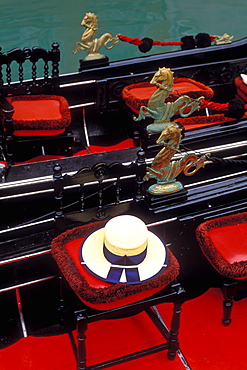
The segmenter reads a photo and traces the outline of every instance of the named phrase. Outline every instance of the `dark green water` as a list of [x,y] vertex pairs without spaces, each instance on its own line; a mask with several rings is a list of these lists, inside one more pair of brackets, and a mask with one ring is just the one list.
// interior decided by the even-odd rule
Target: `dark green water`
[[[120,33],[125,36],[142,38],[147,37],[161,41],[179,41],[183,35],[195,35],[200,32],[206,32],[211,35],[227,33],[234,36],[234,41],[247,36],[246,26],[247,14],[247,0],[209,0],[205,1],[197,0],[154,0],[150,1],[144,0],[114,0],[110,1],[68,0],[44,0],[40,1],[30,0],[23,1],[17,0],[7,0],[1,5],[0,18],[0,45],[3,51],[7,51],[15,47],[38,46],[49,48],[53,41],[57,41],[60,45],[62,53],[62,59],[59,73],[67,73],[77,71],[79,64],[79,60],[86,56],[85,52],[72,54],[76,41],[79,41],[82,33],[85,29],[80,23],[86,12],[93,12],[98,16],[99,26],[103,32],[108,31],[115,34]],[[113,50],[100,49],[111,61],[139,56],[143,56],[137,47],[121,41]],[[165,51],[176,50],[180,47],[169,47],[155,46],[148,54],[156,54]]]

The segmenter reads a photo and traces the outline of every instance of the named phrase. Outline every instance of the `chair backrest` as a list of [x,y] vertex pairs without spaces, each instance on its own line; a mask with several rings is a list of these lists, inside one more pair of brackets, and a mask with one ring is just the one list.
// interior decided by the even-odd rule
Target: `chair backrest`
[[6,95],[10,94],[15,95],[50,93],[58,86],[59,68],[60,56],[59,43],[53,42],[51,50],[46,50],[40,47],[34,47],[31,49],[27,47],[22,49],[18,48],[15,48],[5,53],[0,51],[0,95]]
[[[146,172],[146,167],[144,151],[139,149],[136,160],[129,164],[123,164],[119,162],[115,162],[111,164],[103,163],[98,163],[91,167],[85,167],[81,169],[76,173],[72,175],[66,174],[62,175],[62,167],[58,164],[54,166],[54,173],[53,177],[54,181],[55,215],[57,233],[59,233],[69,228],[73,227],[97,220],[103,220],[123,213],[130,212],[130,204],[134,204],[137,201],[143,199],[143,179]],[[124,161],[124,152],[123,154],[123,163]]]

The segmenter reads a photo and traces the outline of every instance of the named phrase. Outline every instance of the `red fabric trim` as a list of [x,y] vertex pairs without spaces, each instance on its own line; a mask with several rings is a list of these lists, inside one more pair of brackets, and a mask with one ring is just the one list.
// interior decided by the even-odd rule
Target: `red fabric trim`
[[90,145],[89,148],[92,153],[96,153],[105,152],[123,149],[132,148],[134,147],[134,144],[133,139],[127,139],[115,145],[109,146],[98,146]]
[[29,136],[33,137],[34,136],[54,136],[59,135],[65,132],[65,129],[59,129],[61,130],[55,129],[57,130],[22,130],[14,131],[13,134],[15,136],[21,137],[25,136],[25,137]]
[[239,98],[244,104],[245,102],[245,109],[247,109],[246,102],[247,104],[247,86],[243,81],[241,77],[236,77],[234,81],[237,88],[237,91],[236,98]]
[[109,146],[97,146],[91,145],[88,147],[88,151],[87,149],[85,149],[74,154],[74,156],[78,156],[82,155],[98,153],[107,152],[117,150],[130,148],[134,147],[134,144],[133,139],[127,139],[115,145]]
[[235,79],[234,81],[237,88],[237,91],[239,95],[243,98],[246,103],[247,99],[247,86],[243,81],[241,76],[240,76],[236,78]]
[[164,272],[155,278],[147,282],[135,285],[115,284],[105,283],[88,273],[79,262],[78,250],[81,241],[91,233],[97,229],[103,227],[107,221],[103,221],[90,224],[70,230],[60,235],[53,240],[51,246],[51,252],[62,273],[72,288],[81,300],[89,306],[99,309],[107,309],[122,306],[139,300],[152,295],[166,286],[178,276],[179,272],[179,266],[178,261],[169,250],[168,265]]
[[239,88],[237,91],[236,97],[235,95],[236,99],[240,99],[245,105],[247,101],[247,97]]
[[[206,100],[209,100],[213,97],[214,93],[212,89],[203,84],[188,78],[175,78],[173,88],[174,92],[170,94],[166,101],[174,101],[179,97],[175,94],[182,95],[187,95],[194,99],[198,98],[203,95]],[[155,92],[157,88],[148,82],[143,83],[133,84],[125,87],[122,91],[122,96],[125,101],[126,105],[130,107],[135,113],[139,113],[140,106],[147,106],[150,96]]]
[[200,246],[204,254],[216,270],[221,274],[230,278],[239,279],[247,277],[247,270],[246,249],[244,252],[244,247],[246,244],[247,220],[247,212],[234,215],[226,216],[208,221],[199,225],[196,231],[196,236]]
[[79,156],[86,155],[90,154],[88,150],[87,149],[83,149],[85,150],[82,150],[78,152],[73,154],[73,156]]
[[26,161],[22,162],[16,162],[15,165],[26,164],[28,163],[41,162],[49,160],[53,160],[65,158],[64,156],[42,155],[40,156],[38,156]]
[[216,124],[233,121],[235,119],[228,117],[226,117],[222,114],[215,114],[217,115],[205,116],[194,116],[192,117],[178,118],[173,121],[179,123],[184,126],[185,130],[187,130],[211,125]]
[[22,95],[9,97],[7,99],[14,108],[13,120],[13,124],[14,130],[41,130],[45,129],[50,130],[59,129],[63,129],[69,126],[71,122],[71,117],[67,100],[61,96],[49,95]]

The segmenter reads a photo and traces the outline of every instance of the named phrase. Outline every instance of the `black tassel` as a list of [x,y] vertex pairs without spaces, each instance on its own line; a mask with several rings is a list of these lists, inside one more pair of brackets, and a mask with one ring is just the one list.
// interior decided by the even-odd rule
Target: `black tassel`
[[181,49],[184,50],[194,49],[196,44],[195,41],[195,40],[193,36],[185,36],[181,38],[182,46],[181,44]]
[[233,118],[240,119],[244,116],[245,112],[244,104],[241,100],[235,99],[233,99],[229,101],[228,110],[225,114],[226,118],[227,117]]
[[153,40],[150,38],[145,37],[145,38],[142,39],[142,44],[138,46],[139,50],[144,53],[148,52],[152,48],[153,44]]
[[206,47],[211,46],[211,39],[209,34],[205,33],[200,33],[195,36],[196,42],[196,44],[198,48],[202,48]]

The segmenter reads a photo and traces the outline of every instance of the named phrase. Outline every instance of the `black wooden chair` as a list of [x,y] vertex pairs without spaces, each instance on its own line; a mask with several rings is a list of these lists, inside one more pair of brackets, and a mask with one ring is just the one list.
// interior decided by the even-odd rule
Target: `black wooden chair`
[[[127,165],[115,162],[109,165],[105,163],[99,163],[91,167],[85,168],[73,175],[67,174],[63,175],[61,166],[57,164],[54,168],[54,191],[56,206],[55,219],[57,236],[53,239],[51,247],[52,254],[59,268],[61,275],[60,279],[62,288],[60,312],[65,312],[62,316],[65,323],[71,307],[77,307],[72,311],[77,320],[77,332],[78,338],[77,349],[78,369],[99,369],[163,350],[168,350],[168,356],[170,360],[174,359],[179,348],[178,334],[180,322],[181,306],[184,300],[184,290],[175,280],[179,273],[179,263],[169,250],[166,269],[158,276],[145,283],[130,285],[113,284],[105,283],[88,273],[79,260],[78,253],[82,241],[95,230],[104,226],[107,221],[113,217],[123,214],[130,214],[135,211],[136,203],[143,199],[143,178],[146,168],[143,150],[139,150],[136,160]],[[144,310],[157,327],[164,337],[164,343],[156,346],[93,366],[87,367],[86,362],[86,332],[88,324],[96,321],[114,318],[121,318],[127,315],[134,315]],[[155,305],[165,302],[173,302],[173,316],[170,331],[166,327]],[[71,303],[76,296],[76,304]],[[122,157],[126,159],[125,150]]]
[[239,214],[230,215],[210,220],[200,224],[196,230],[196,235],[201,249],[204,254],[213,267],[220,275],[221,288],[223,295],[223,315],[222,322],[225,327],[231,324],[231,314],[234,298],[237,292],[243,290],[247,290],[247,250],[246,246],[247,242],[247,212],[237,213]]
[[[79,227],[74,228],[59,235],[52,241],[51,248],[52,254],[60,270],[62,275],[66,280],[67,286],[61,277],[61,300],[60,313],[66,325],[71,327],[70,320],[66,322],[66,316],[68,318],[68,313],[71,309],[71,303],[74,299],[68,289],[72,290],[78,298],[77,305],[73,304],[76,309],[74,313],[76,317],[77,342],[75,343],[77,360],[79,370],[90,369],[99,369],[118,364],[137,358],[165,350],[167,350],[167,358],[173,361],[179,349],[178,332],[179,334],[181,306],[184,300],[184,291],[180,285],[174,281],[179,273],[179,265],[176,259],[170,251],[168,257],[167,266],[161,274],[147,282],[132,285],[114,284],[107,283],[90,274],[80,262],[79,253],[81,244],[86,237],[94,231],[106,224],[103,220]],[[117,319],[138,314],[144,311],[156,326],[164,338],[164,343],[136,352],[87,367],[86,362],[87,356],[86,333],[87,329],[90,330],[90,324],[100,320]],[[156,306],[157,305],[166,302],[173,302],[173,312],[170,330],[166,326]],[[95,345],[98,339],[95,338]],[[144,330],[141,326],[139,330]]]
[[7,158],[18,161],[22,161],[43,154],[57,154],[64,155],[73,144],[73,138],[71,134],[68,135],[68,127],[71,122],[71,116],[67,100],[59,95],[59,70],[60,52],[58,43],[52,43],[52,50],[46,50],[39,47],[27,48],[22,49],[18,48],[13,49],[5,53],[0,52],[0,104],[2,123],[2,132]]

